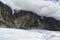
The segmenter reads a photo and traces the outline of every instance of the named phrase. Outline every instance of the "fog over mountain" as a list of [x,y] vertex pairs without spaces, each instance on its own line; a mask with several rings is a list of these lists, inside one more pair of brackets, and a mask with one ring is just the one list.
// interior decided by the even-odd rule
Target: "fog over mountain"
[[[60,20],[60,5],[59,0],[55,0],[49,1],[45,0],[47,1],[43,0],[6,0],[8,1],[4,0],[0,0],[1,1],[5,4],[9,5],[12,9],[12,10],[16,9],[19,10],[17,9],[22,10],[26,10],[31,11],[37,14],[37,15],[49,17],[52,17],[58,20]],[[53,2],[54,1],[56,2]],[[57,1],[58,1],[58,2],[57,3]]]

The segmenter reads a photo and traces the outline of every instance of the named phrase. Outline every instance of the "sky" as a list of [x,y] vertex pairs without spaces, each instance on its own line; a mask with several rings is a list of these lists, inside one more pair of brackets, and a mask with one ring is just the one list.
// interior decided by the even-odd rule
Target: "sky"
[[12,8],[12,10],[16,10],[14,9],[19,10],[24,10],[31,11],[40,16],[52,17],[56,19],[56,20],[60,20],[60,1],[58,0],[0,0],[1,1],[5,4],[6,4]]

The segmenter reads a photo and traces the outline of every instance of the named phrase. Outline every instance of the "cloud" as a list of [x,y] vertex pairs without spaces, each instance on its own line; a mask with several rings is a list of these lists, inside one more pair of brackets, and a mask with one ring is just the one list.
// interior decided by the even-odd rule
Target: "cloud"
[[16,9],[24,10],[31,11],[35,13],[40,16],[52,17],[58,20],[60,20],[60,3],[58,2],[56,3],[52,1],[39,0],[6,0],[8,1],[4,0],[0,0],[1,1],[6,4],[10,6],[13,10]]

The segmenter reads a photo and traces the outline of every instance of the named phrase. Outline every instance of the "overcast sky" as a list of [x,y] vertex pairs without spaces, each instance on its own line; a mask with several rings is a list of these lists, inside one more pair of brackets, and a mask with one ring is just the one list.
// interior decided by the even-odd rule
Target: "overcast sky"
[[1,1],[6,4],[12,8],[12,10],[16,9],[23,10],[31,11],[37,14],[37,15],[49,17],[52,17],[58,20],[60,20],[60,4],[59,0],[0,0]]

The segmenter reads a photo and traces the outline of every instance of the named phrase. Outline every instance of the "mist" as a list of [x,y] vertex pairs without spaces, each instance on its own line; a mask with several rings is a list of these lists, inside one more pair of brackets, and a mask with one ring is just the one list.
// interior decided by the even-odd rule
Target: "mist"
[[24,10],[31,11],[40,16],[52,17],[56,19],[56,20],[60,20],[60,2],[59,4],[60,1],[58,0],[59,1],[53,0],[0,0],[1,1],[5,4],[6,4],[12,8],[12,10],[16,10],[14,9],[19,10]]

